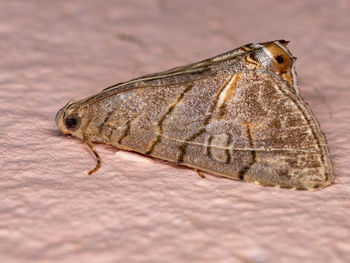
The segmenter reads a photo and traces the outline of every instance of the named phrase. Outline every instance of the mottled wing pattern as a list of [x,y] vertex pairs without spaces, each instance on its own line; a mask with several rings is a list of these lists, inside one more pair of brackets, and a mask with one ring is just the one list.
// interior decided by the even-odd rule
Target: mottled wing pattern
[[58,119],[64,119],[67,114],[81,117],[81,128],[77,131],[69,132],[61,128],[62,132],[71,134],[83,139],[92,147],[90,141],[106,143],[122,149],[134,151],[206,171],[225,177],[252,182],[268,186],[297,189],[320,189],[331,183],[333,177],[325,140],[316,120],[300,96],[295,81],[294,61],[290,53],[284,46],[285,42],[279,41],[245,46],[207,60],[159,73],[146,76],[110,87],[99,94],[78,102],[70,104],[60,111]]
[[[226,177],[258,183],[264,185],[288,188],[306,189],[319,188],[332,179],[331,170],[324,138],[320,133],[318,125],[304,103],[300,103],[300,97],[292,93],[285,84],[281,85],[280,79],[268,72],[256,71],[250,71],[228,76],[227,80],[213,97],[212,103],[205,108],[198,108],[194,102],[199,96],[194,89],[192,95],[188,94],[185,100],[173,110],[173,114],[168,116],[162,123],[167,129],[163,129],[162,134],[151,152],[154,156],[160,157],[165,153],[173,160],[193,167],[212,172],[215,166],[215,173]],[[193,112],[194,120],[188,120],[186,112]]]

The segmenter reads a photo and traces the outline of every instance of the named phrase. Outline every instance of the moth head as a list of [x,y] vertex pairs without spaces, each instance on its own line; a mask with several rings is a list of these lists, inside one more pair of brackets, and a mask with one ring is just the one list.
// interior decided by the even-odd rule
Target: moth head
[[69,101],[66,106],[60,109],[56,115],[56,118],[55,118],[57,126],[63,134],[70,134],[80,138],[82,137],[81,127],[82,125],[82,119],[80,115],[79,114],[78,109],[76,103],[73,102],[75,101]]

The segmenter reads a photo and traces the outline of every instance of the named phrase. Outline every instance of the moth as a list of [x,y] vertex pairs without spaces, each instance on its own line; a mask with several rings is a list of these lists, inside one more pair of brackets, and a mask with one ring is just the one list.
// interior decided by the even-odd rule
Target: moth
[[94,153],[97,159],[96,167],[89,174],[96,172],[101,167],[101,159],[95,148],[93,143],[103,143],[112,145],[119,149],[137,152],[157,158],[176,163],[224,177],[275,187],[302,190],[315,190],[323,188],[332,182],[333,174],[325,138],[315,117],[301,97],[297,85],[295,66],[295,58],[287,48],[288,41],[280,40],[257,44],[248,44],[223,54],[198,62],[159,73],[148,75],[114,85],[93,96],[77,101],[71,101],[56,114],[56,123],[62,133],[72,135],[83,140]]

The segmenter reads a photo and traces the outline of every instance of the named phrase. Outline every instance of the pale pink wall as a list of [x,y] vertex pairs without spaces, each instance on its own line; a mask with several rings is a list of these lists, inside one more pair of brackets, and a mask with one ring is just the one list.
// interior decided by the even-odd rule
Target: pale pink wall
[[[0,262],[346,262],[350,262],[350,101],[349,81],[350,65],[350,4],[349,0],[277,1],[231,1],[187,0],[165,1],[101,1],[95,0],[59,1],[34,0],[28,1],[0,0]],[[55,114],[68,100],[83,98],[117,82],[212,56],[246,43],[282,39],[290,40],[289,48],[298,57],[297,68],[301,93],[319,120],[328,140],[336,178],[334,185],[318,192],[299,192],[266,188],[207,175],[206,179],[199,178],[194,171],[102,145],[96,146],[103,159],[103,167],[95,174],[89,177],[87,173],[95,164],[94,156],[81,141],[59,134],[54,122]]]

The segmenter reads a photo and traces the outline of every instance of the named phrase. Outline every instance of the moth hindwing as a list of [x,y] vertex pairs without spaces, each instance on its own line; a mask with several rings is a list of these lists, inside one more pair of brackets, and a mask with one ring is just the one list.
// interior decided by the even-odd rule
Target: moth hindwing
[[70,102],[57,113],[56,122],[62,133],[75,136],[83,140],[97,156],[97,165],[90,173],[95,172],[100,166],[101,160],[94,147],[94,142],[109,144],[121,149],[138,152],[228,178],[257,183],[262,185],[293,189],[313,190],[320,189],[330,184],[333,179],[332,169],[324,136],[315,117],[300,96],[296,82],[295,59],[287,48],[287,41],[281,40],[257,44],[249,44],[209,59],[203,61],[138,78],[112,86],[95,95],[76,102]]

